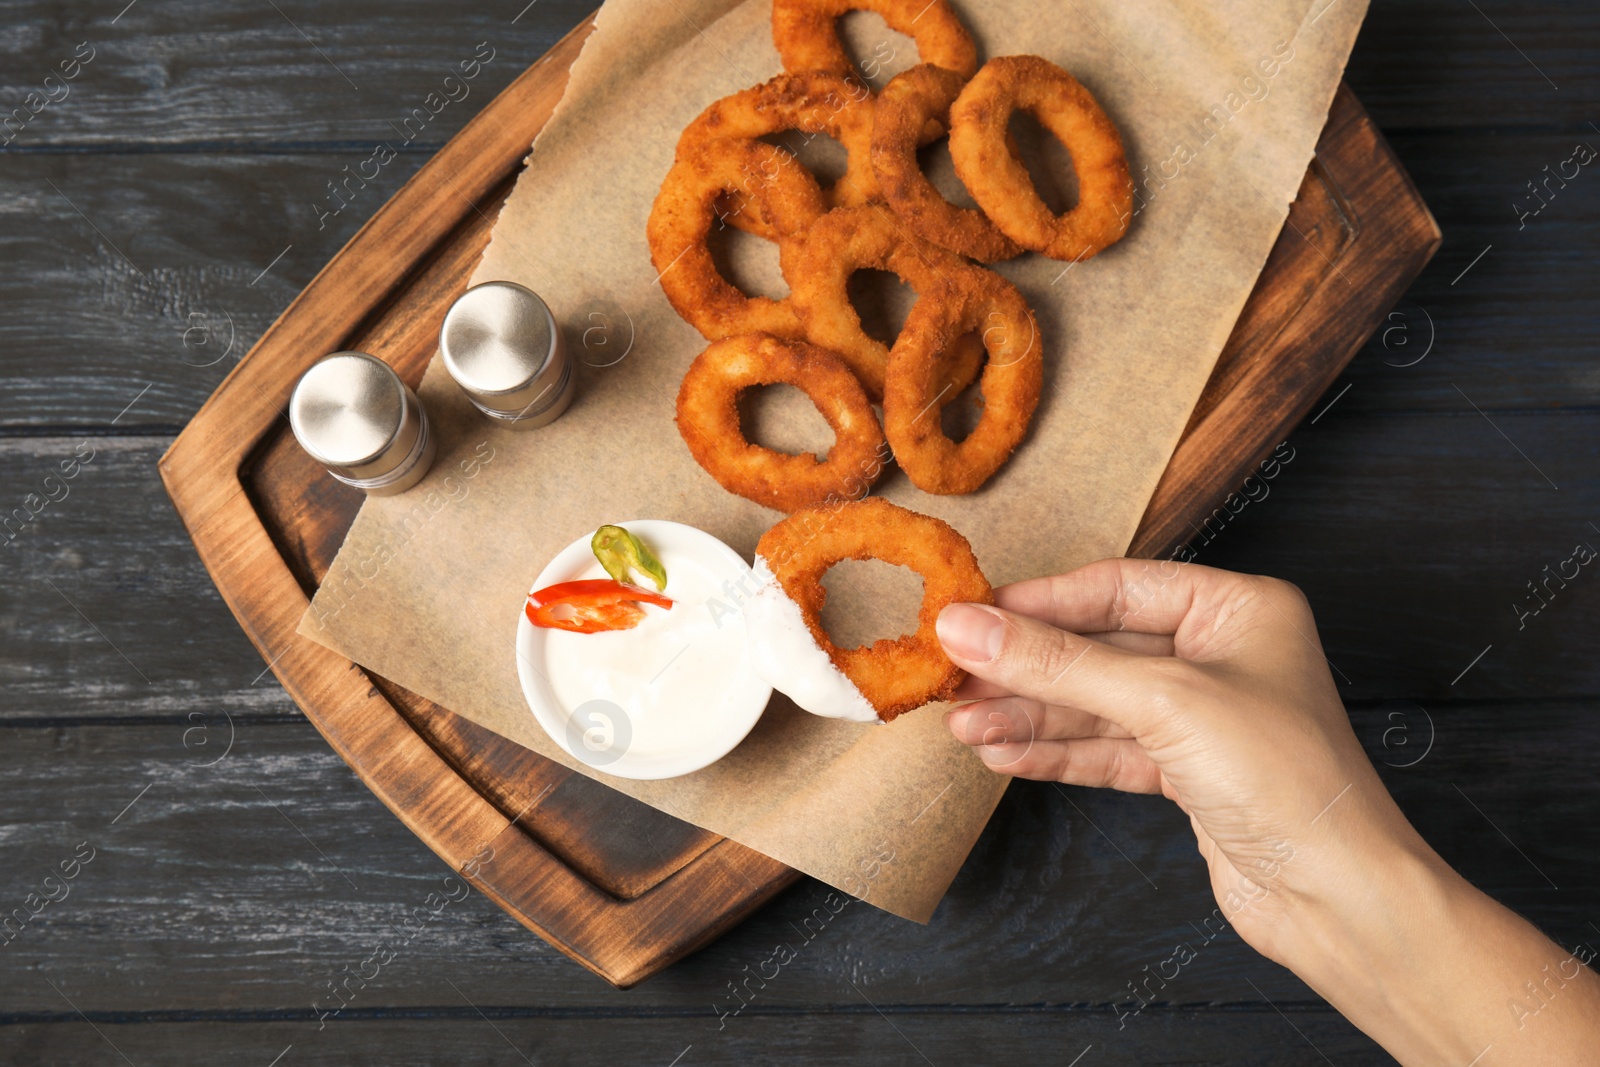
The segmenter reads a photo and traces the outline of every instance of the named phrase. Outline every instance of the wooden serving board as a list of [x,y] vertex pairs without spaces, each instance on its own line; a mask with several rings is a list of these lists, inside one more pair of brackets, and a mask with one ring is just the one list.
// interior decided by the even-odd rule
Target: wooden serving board
[[[362,504],[362,494],[331,479],[296,446],[283,413],[294,382],[322,354],[348,348],[377,354],[415,385],[434,350],[444,310],[464,289],[531,142],[556,105],[592,21],[585,21],[497,97],[396,194],[313,280],[209,399],[160,462],[162,477],[203,561],[241,625],[310,720],[378,797],[439,856],[536,934],[617,986],[634,984],[720,935],[800,876],[769,857],[663,814],[501,738],[295,635],[296,626]],[[1441,235],[1416,191],[1352,94],[1342,86],[1290,217],[1143,520],[1132,553],[1162,555],[1180,543],[1308,411],[1432,255]]]

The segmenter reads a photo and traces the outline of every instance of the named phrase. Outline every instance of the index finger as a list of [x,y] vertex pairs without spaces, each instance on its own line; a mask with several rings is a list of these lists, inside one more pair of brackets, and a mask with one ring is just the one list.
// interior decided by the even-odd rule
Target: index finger
[[1062,575],[1021,581],[995,590],[995,605],[1075,633],[1121,631],[1179,636],[1187,621],[1193,627],[1223,604],[1254,596],[1254,591],[1243,575],[1179,561],[1114,558],[1098,561]]

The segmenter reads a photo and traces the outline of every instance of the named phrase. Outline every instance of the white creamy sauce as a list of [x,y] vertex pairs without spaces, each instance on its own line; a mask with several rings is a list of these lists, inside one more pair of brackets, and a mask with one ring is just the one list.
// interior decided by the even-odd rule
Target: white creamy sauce
[[[743,619],[737,612],[715,613],[707,606],[725,595],[727,564],[717,568],[669,545],[655,545],[669,579],[664,593],[676,602],[670,610],[644,604],[645,617],[633,629],[584,634],[552,629],[546,631],[542,670],[558,705],[579,723],[567,739],[588,748],[587,761],[601,767],[626,753],[630,760],[672,756],[700,748],[727,730],[730,719],[749,714],[739,709],[748,702],[748,668]],[[569,580],[608,577],[598,562]]]
[[753,571],[758,593],[744,604],[745,628],[752,665],[761,678],[806,711],[822,716],[867,723],[882,723],[875,709],[850,679],[836,667],[808,629],[799,605],[787,595],[762,556],[756,555]]

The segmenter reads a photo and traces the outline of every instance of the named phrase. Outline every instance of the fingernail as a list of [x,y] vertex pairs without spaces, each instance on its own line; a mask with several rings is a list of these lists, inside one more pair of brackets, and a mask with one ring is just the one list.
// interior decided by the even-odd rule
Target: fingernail
[[1004,767],[1016,762],[1017,758],[1011,751],[1007,743],[1003,742],[992,746],[986,744],[973,746],[973,750],[984,763],[992,767]]
[[946,606],[937,619],[936,628],[937,635],[948,652],[954,656],[972,662],[989,662],[998,654],[1003,638],[1004,620],[997,614],[985,606],[958,603]]

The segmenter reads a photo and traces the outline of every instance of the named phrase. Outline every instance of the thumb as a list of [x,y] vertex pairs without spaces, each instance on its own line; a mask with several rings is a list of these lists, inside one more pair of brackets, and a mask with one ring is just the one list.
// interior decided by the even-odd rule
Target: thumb
[[959,603],[945,606],[937,621],[937,634],[947,655],[961,668],[1018,696],[1034,699],[1050,705],[1082,709],[1122,727],[1136,737],[1146,735],[1164,711],[1175,703],[1177,683],[1167,665],[1180,665],[1176,659],[1137,655],[1018,614],[987,605]]

